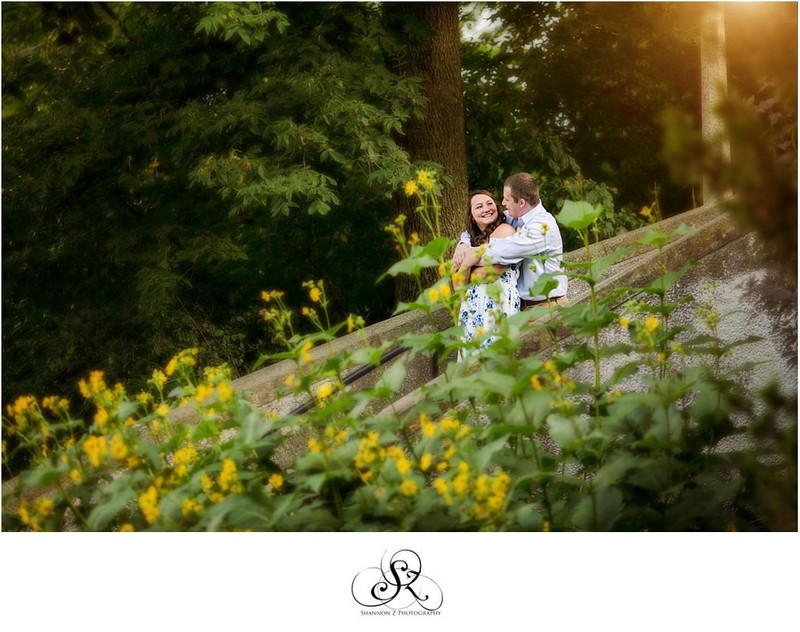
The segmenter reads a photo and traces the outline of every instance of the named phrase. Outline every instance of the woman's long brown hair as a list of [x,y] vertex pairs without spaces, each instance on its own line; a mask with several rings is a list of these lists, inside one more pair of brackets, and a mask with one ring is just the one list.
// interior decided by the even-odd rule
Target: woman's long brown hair
[[[475,247],[488,243],[489,237],[496,228],[505,222],[505,217],[501,211],[492,193],[486,190],[475,190],[470,193],[468,197],[466,215],[466,230],[470,236],[471,246]],[[488,195],[494,202],[498,209],[498,216],[496,220],[486,228],[486,231],[481,231],[471,214],[471,201],[474,196],[479,194]]]

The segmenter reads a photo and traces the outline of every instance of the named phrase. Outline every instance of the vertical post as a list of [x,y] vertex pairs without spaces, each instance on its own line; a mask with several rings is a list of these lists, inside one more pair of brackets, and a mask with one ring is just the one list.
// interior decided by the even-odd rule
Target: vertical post
[[[727,68],[725,46],[724,8],[722,2],[707,3],[702,16],[701,33],[701,75],[702,131],[703,139],[717,157],[726,162],[730,161],[730,144],[723,136],[724,128],[723,123],[716,110],[720,100],[727,95]],[[713,191],[708,176],[703,176],[703,204],[712,204],[720,200],[718,193]]]

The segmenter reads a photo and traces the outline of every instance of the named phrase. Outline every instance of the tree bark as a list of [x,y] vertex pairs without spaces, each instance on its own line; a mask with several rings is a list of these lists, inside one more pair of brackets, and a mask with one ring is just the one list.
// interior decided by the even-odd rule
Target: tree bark
[[[459,3],[439,2],[415,2],[411,3],[386,3],[387,24],[404,29],[408,43],[395,54],[387,55],[387,64],[394,73],[423,78],[422,92],[428,101],[426,116],[420,120],[412,119],[407,122],[400,143],[414,161],[434,161],[443,166],[444,174],[452,178],[452,183],[443,187],[440,222],[443,235],[456,239],[463,229],[463,216],[468,192],[463,94],[461,72]],[[396,213],[407,215],[408,232],[416,231],[422,239],[430,237],[412,206],[414,201],[398,191],[394,196]],[[416,298],[416,286],[406,279],[397,279],[396,292],[398,300],[406,301]],[[428,283],[433,282],[433,277],[423,279]],[[442,174],[438,174],[438,181],[442,182]]]

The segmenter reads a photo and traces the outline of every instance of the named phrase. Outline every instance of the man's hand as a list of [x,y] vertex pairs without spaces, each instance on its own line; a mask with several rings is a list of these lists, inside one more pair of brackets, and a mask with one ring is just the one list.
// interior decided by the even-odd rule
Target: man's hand
[[[464,250],[459,267],[459,269],[463,269],[470,268],[474,266],[480,261],[480,257],[477,252],[477,248],[467,246]],[[483,252],[483,246],[479,249]]]
[[467,244],[461,241],[456,247],[453,256],[452,260],[453,268],[457,270],[462,267],[463,261],[467,254],[467,252],[471,250],[471,247]]

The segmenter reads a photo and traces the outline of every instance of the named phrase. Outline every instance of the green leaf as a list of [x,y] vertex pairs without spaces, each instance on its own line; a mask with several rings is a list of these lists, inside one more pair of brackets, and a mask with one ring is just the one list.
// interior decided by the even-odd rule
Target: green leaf
[[48,464],[39,466],[35,469],[24,472],[21,476],[21,481],[24,487],[41,488],[46,488],[55,485],[60,481],[61,477],[65,475],[67,470],[63,465],[59,466],[52,466]]
[[115,489],[113,494],[108,495],[104,494],[104,497],[92,511],[87,518],[87,522],[90,528],[95,531],[104,530],[119,512],[129,503],[131,503],[137,499],[137,490],[129,486],[119,489]]
[[478,471],[484,471],[492,460],[492,458],[497,452],[505,447],[506,443],[506,438],[504,437],[488,444],[479,449],[475,456],[475,466]]
[[651,246],[662,247],[670,241],[670,236],[667,234],[651,228],[646,231],[644,236],[639,240],[638,244],[645,246]]
[[550,435],[556,443],[562,446],[567,446],[575,441],[584,437],[588,430],[588,420],[573,417],[569,418],[557,413],[553,413],[547,419],[547,425]]
[[602,207],[593,205],[587,202],[583,201],[576,202],[571,200],[566,200],[563,205],[557,217],[558,222],[566,227],[578,230],[585,230],[595,222],[602,213]]
[[398,391],[402,388],[406,375],[406,371],[405,362],[401,361],[396,361],[387,369],[383,373],[378,383],[378,388],[384,389],[388,389],[390,394],[396,393]]
[[579,529],[585,531],[609,531],[624,507],[624,501],[622,493],[616,488],[605,487],[583,497],[578,504],[572,515],[572,523]]

